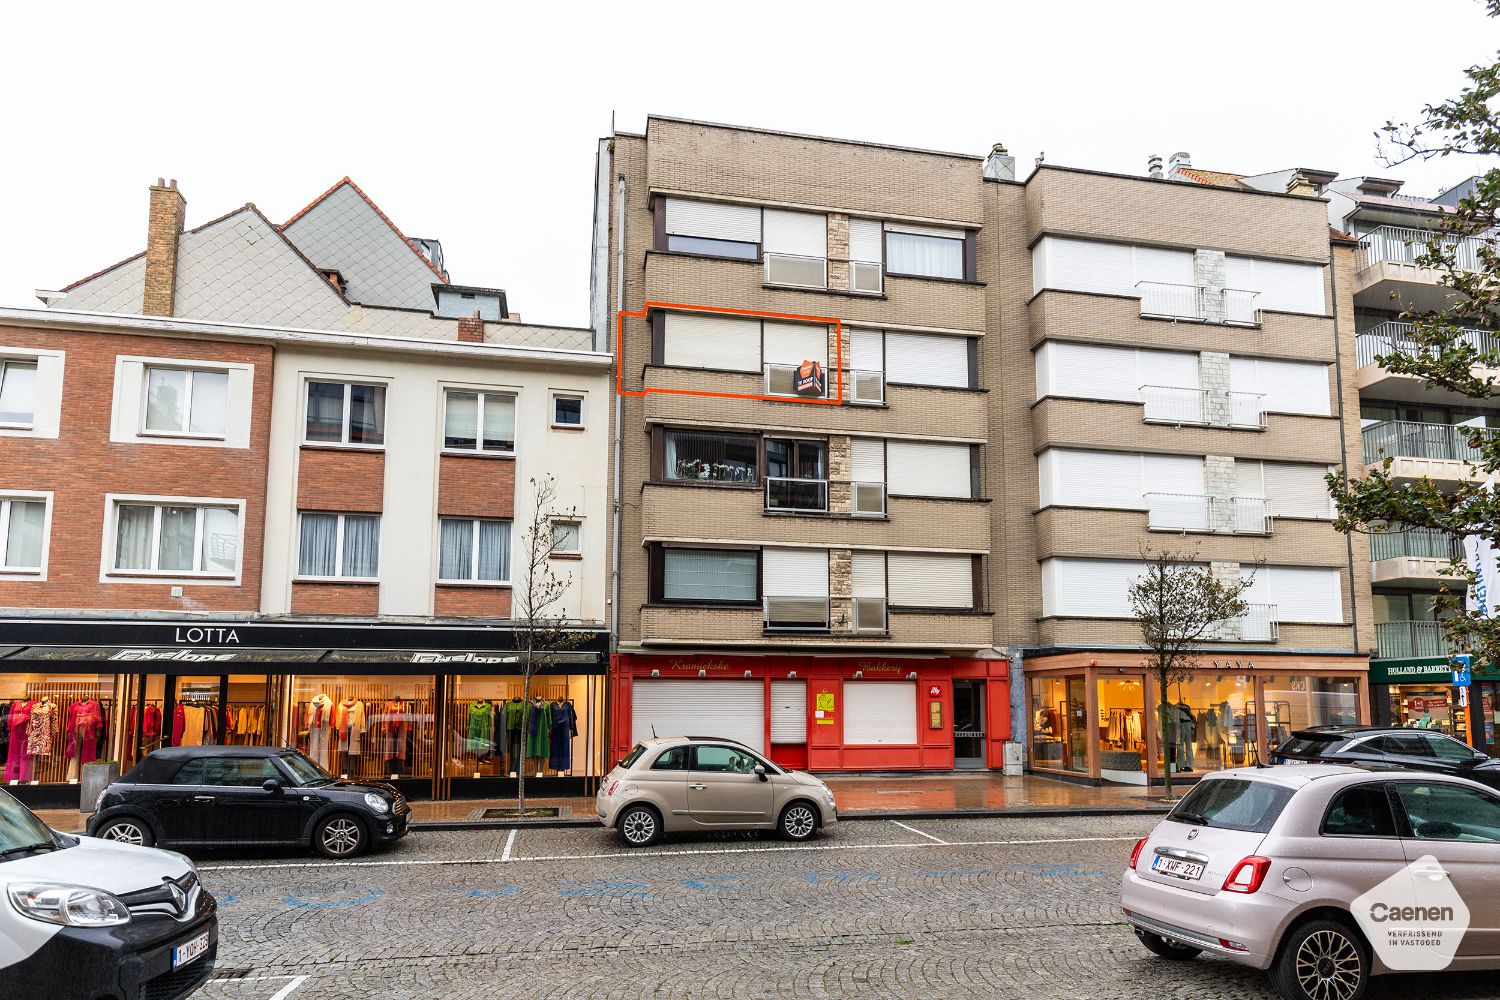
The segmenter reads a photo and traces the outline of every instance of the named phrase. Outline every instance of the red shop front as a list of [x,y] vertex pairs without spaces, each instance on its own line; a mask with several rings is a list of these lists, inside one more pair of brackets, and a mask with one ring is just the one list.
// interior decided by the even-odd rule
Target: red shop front
[[935,770],[1001,768],[1003,743],[1010,738],[1009,661],[942,657],[847,657],[843,656],[621,653],[611,658],[612,750],[616,760],[640,739],[680,735],[729,737],[748,744],[784,766],[815,771]]

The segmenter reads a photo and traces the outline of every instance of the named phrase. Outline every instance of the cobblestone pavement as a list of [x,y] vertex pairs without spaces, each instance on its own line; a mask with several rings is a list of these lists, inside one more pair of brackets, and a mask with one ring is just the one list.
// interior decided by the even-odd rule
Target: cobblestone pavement
[[[295,858],[220,856],[200,858],[204,879],[222,901],[219,972],[198,996],[215,1000],[306,1000],[365,997],[459,1000],[470,998],[789,998],[793,997],[1202,998],[1272,998],[1262,974],[1213,959],[1173,965],[1150,957],[1120,920],[1117,876],[1134,840],[1154,824],[1150,817],[1079,817],[1064,821],[1022,818],[846,822],[806,846],[742,835],[668,840],[647,851],[628,851],[599,829],[492,831],[414,834],[390,851],[346,864]],[[1372,1000],[1488,998],[1498,995],[1492,975],[1378,979],[1368,995]]]

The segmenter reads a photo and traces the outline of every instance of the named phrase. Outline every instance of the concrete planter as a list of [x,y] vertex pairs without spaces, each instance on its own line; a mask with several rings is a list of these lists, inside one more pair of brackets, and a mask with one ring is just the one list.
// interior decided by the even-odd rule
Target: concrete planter
[[80,802],[79,811],[85,814],[92,813],[99,795],[112,783],[119,778],[121,770],[119,761],[98,761],[83,764],[81,769],[80,788]]

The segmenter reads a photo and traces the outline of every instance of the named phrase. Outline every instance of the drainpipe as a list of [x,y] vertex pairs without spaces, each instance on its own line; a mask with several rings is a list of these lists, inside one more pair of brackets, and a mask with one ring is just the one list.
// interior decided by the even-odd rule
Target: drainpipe
[[[1343,474],[1346,485],[1350,480],[1348,450],[1343,389],[1340,317],[1338,298],[1337,264],[1333,245],[1330,241],[1329,252],[1330,282],[1333,306],[1336,385],[1339,387],[1337,408]],[[1358,603],[1355,591],[1355,572],[1352,534],[1346,533],[1346,557],[1349,570],[1351,610],[1351,650],[1357,654],[1359,650],[1358,627]]]

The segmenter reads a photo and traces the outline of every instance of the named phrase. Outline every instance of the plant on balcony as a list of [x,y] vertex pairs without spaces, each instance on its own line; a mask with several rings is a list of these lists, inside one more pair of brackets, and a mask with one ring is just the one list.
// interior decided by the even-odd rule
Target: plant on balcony
[[1155,674],[1159,694],[1158,733],[1164,752],[1164,796],[1172,797],[1172,775],[1177,739],[1177,714],[1168,697],[1169,685],[1187,680],[1198,665],[1198,652],[1204,643],[1222,636],[1226,626],[1247,613],[1249,605],[1243,598],[1255,575],[1224,580],[1214,575],[1211,567],[1195,560],[1195,555],[1166,550],[1154,551],[1143,551],[1147,570],[1129,586],[1128,597],[1133,617],[1140,626],[1147,653],[1142,665]]
[[[1442,237],[1427,241],[1416,263],[1441,272],[1440,282],[1451,290],[1446,308],[1433,311],[1407,310],[1401,317],[1412,324],[1411,348],[1377,356],[1375,361],[1391,372],[1417,377],[1430,385],[1486,402],[1500,395],[1493,369],[1500,369],[1500,353],[1494,338],[1473,336],[1473,328],[1493,329],[1500,314],[1500,252],[1496,232],[1500,209],[1500,168],[1491,168],[1476,179],[1473,189],[1442,221]],[[1430,481],[1398,482],[1390,473],[1390,457],[1358,479],[1347,479],[1342,470],[1327,479],[1339,511],[1335,527],[1346,533],[1379,531],[1385,523],[1432,530],[1448,535],[1456,546],[1468,537],[1500,544],[1500,494],[1487,486],[1500,468],[1500,436],[1484,428],[1459,427],[1470,448],[1471,480],[1441,488]],[[1500,60],[1467,68],[1468,83],[1457,96],[1425,107],[1414,123],[1387,123],[1375,134],[1385,142],[1385,160],[1392,164],[1446,157],[1490,156],[1500,153],[1500,64]],[[1500,658],[1500,620],[1490,617],[1485,602],[1466,612],[1463,608],[1463,593],[1480,582],[1461,558],[1455,558],[1446,571],[1456,585],[1444,588],[1440,603],[1452,648],[1467,650],[1488,663]],[[1489,17],[1500,17],[1500,0],[1486,0]],[[1469,247],[1460,267],[1459,246]]]

